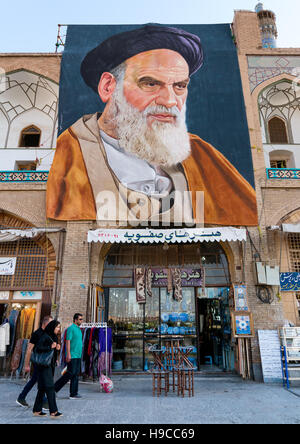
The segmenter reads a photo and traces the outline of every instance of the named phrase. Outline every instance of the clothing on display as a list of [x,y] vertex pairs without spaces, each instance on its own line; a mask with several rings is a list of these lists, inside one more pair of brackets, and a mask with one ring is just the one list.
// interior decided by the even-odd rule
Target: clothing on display
[[173,296],[175,301],[180,302],[182,302],[182,292],[181,275],[181,271],[179,268],[176,268],[172,269],[172,278],[174,290]]
[[134,271],[135,284],[136,290],[136,294],[137,302],[140,304],[145,304],[146,302],[146,298],[147,296],[152,297],[152,272],[151,268],[147,267],[148,268],[142,267],[136,267]]
[[12,373],[15,373],[19,378],[23,370],[27,350],[29,341],[33,332],[36,312],[36,309],[30,305],[23,306],[25,305],[15,303],[12,307],[8,320],[8,328],[5,324],[0,327],[0,342],[1,344],[1,332],[5,327],[6,333],[6,342],[9,342],[6,346],[6,354],[3,353],[3,346],[0,345],[0,356],[6,356],[7,358],[11,357],[10,367]]
[[29,340],[30,339],[24,339],[22,345],[22,352],[19,366],[17,370],[16,369],[16,374],[19,378],[21,374],[22,373],[25,361],[26,354],[28,346]]
[[19,316],[19,311],[17,310],[12,310],[9,316],[10,332],[10,344],[7,350],[7,356],[9,356],[12,354],[14,347],[16,333],[17,323]]
[[6,322],[8,321],[7,316],[7,312],[8,304],[0,304],[0,325],[1,325]]
[[[107,370],[108,374],[111,373],[112,363],[112,332],[111,328],[107,328],[107,340],[106,337],[106,329],[97,327],[90,327],[82,329],[83,337],[83,350],[81,362],[81,370],[83,375],[96,379],[100,377],[106,368],[106,358],[107,360]],[[106,339],[107,341],[107,351],[106,348]]]
[[11,361],[11,370],[14,374],[19,367],[22,355],[23,339],[18,339],[15,346]]
[[172,271],[171,269],[167,269],[167,285],[168,293],[171,294],[173,289],[173,282],[172,275]]
[[8,345],[9,347],[10,341],[10,326],[8,322],[6,322],[0,326],[0,357],[5,357],[6,355]]
[[136,267],[134,271],[136,294],[137,303],[141,304],[145,304],[146,302],[146,285],[145,281],[146,273],[146,269],[142,267]]
[[61,346],[60,361],[60,365],[63,369],[67,364],[66,359],[66,343],[67,331],[68,329],[66,328],[63,333],[61,337]]
[[35,319],[36,309],[31,307],[32,308],[25,308],[21,311],[20,316],[20,325],[19,334],[21,338],[26,339],[30,339],[33,330],[34,324]]
[[146,283],[146,290],[147,296],[152,297],[152,272],[151,268],[147,268],[146,271],[146,277],[145,275]]
[[[152,296],[152,271],[150,267],[136,267],[134,271],[134,275],[136,292],[136,299],[139,304],[145,304],[147,296]],[[182,300],[182,290],[181,269],[177,268],[171,268],[167,270],[167,283],[168,293],[173,294],[174,301],[181,302]]]

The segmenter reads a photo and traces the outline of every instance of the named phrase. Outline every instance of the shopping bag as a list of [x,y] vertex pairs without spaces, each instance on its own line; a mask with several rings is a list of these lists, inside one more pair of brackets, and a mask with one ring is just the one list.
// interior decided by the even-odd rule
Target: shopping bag
[[113,383],[111,379],[104,375],[103,374],[100,378],[100,384],[105,392],[107,393],[111,393],[113,390]]

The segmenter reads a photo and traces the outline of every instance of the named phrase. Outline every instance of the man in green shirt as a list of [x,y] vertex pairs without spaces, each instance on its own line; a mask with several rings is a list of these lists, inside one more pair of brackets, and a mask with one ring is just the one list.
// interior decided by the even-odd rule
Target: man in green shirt
[[69,381],[71,381],[70,386],[70,399],[80,399],[81,397],[78,393],[79,380],[79,376],[81,367],[82,347],[82,333],[80,327],[83,321],[83,317],[80,313],[75,313],[73,320],[73,324],[67,329],[66,344],[66,351],[67,371],[55,384],[55,391],[59,392],[64,385]]

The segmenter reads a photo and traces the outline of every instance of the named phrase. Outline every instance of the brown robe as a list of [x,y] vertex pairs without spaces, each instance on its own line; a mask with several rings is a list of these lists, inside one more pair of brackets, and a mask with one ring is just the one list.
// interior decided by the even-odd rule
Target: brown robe
[[[193,192],[192,204],[194,215],[196,210],[196,196],[194,192],[199,191],[204,191],[204,219],[205,225],[235,226],[258,226],[256,195],[254,190],[251,186],[222,154],[212,146],[195,135],[190,134],[191,154],[182,164],[189,190]],[[93,191],[78,138],[72,126],[60,135],[57,142],[56,152],[47,183],[47,217],[51,219],[68,221],[69,220],[96,220],[96,209]]]

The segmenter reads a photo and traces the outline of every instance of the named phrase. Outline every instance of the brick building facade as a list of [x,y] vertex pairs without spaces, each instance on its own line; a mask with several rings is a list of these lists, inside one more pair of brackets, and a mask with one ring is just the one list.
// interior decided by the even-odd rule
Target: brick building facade
[[[235,11],[232,29],[237,48],[252,151],[259,218],[259,228],[250,228],[246,243],[230,242],[223,243],[222,247],[227,257],[231,283],[245,282],[248,290],[249,305],[254,318],[255,336],[251,341],[253,373],[255,379],[261,379],[260,355],[257,334],[257,330],[275,329],[283,325],[286,319],[300,326],[296,292],[280,292],[279,287],[269,287],[273,295],[271,303],[263,303],[258,297],[258,290],[253,270],[253,263],[258,260],[271,266],[280,266],[280,272],[296,272],[298,267],[292,268],[289,234],[281,231],[282,224],[300,224],[300,183],[299,179],[300,161],[297,157],[300,151],[300,134],[292,131],[296,123],[291,119],[290,126],[293,136],[293,143],[278,144],[270,143],[263,125],[262,112],[260,98],[268,89],[284,83],[291,86],[297,91],[297,81],[299,83],[300,49],[262,48],[262,40],[257,13],[246,11]],[[82,312],[89,319],[91,315],[89,290],[92,283],[102,285],[105,260],[111,248],[106,244],[87,244],[87,231],[97,228],[97,222],[62,222],[47,220],[45,211],[46,181],[38,182],[13,179],[6,171],[0,171],[0,228],[20,227],[25,228],[35,227],[60,228],[62,232],[47,234],[56,256],[55,272],[51,284],[52,312],[59,317],[64,326],[71,322],[73,313]],[[45,80],[58,84],[60,75],[61,54],[0,54],[0,66],[9,78],[14,72],[19,72],[32,73]],[[286,163],[284,168],[277,168],[279,174],[290,169],[291,175],[286,179],[276,178],[276,168],[269,168],[275,163],[286,159],[282,151],[289,152],[293,160],[292,167]],[[23,161],[16,146],[11,146],[0,150],[0,160],[9,155],[12,161]],[[18,112],[16,104],[10,108],[4,107],[8,99],[2,100],[0,95],[1,113]],[[44,159],[53,152],[54,147],[46,144],[39,156]],[[296,235],[295,257],[300,259],[300,234]],[[291,106],[298,107],[300,117],[300,93]],[[8,216],[15,221],[13,226],[7,223]],[[43,171],[43,160],[36,170]],[[265,175],[268,167],[273,176]],[[0,290],[15,290],[4,286]],[[276,117],[276,109],[269,117]],[[45,107],[39,107],[45,114]],[[8,171],[16,170],[13,166]],[[55,122],[57,115],[51,119]],[[38,126],[39,121],[33,122]],[[269,229],[276,227],[281,229]]]

